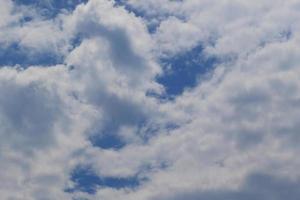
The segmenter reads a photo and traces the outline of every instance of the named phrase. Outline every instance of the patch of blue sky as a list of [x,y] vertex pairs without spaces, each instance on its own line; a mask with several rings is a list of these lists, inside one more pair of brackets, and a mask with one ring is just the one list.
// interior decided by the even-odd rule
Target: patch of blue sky
[[70,43],[74,49],[75,48],[78,47],[82,42],[83,40],[83,36],[80,34],[75,35],[72,39],[71,37]]
[[170,57],[165,58],[161,58],[160,62],[164,68],[164,72],[161,76],[157,77],[157,82],[164,86],[166,90],[166,96],[161,96],[161,98],[167,98],[167,99],[175,97],[183,93],[184,90],[188,88],[192,88],[196,86],[199,78],[204,75],[213,70],[217,60],[216,58],[209,58],[205,57],[202,53],[203,49],[201,45],[199,45],[189,51]]
[[19,22],[20,24],[18,25],[22,26],[26,23],[32,21],[33,19],[33,17],[31,16],[24,16]]
[[63,58],[51,52],[30,52],[30,50],[22,47],[17,43],[13,43],[7,47],[0,46],[0,66],[12,66],[19,65],[23,68],[27,68],[29,66],[33,65],[48,66],[62,63],[63,62]]
[[[119,125],[114,124],[110,124],[112,125],[107,126],[103,129],[97,133],[92,134],[89,140],[94,147],[97,147],[103,149],[108,149],[119,150],[121,149],[130,143],[131,142],[127,140],[119,134]],[[136,124],[132,124],[132,126],[136,125],[137,126],[142,126],[143,123],[141,122],[137,122],[136,120]],[[134,134],[138,134],[138,130],[137,132],[133,133]],[[141,137],[139,136],[137,135],[137,137]]]
[[115,150],[123,148],[126,144],[126,142],[118,135],[114,133],[109,133],[111,134],[101,134],[95,135],[91,137],[90,136],[90,140],[93,145],[94,146],[98,147],[102,149],[115,149]]
[[[120,128],[122,125],[137,126],[142,123],[139,121],[144,121],[142,120],[133,120],[129,122],[131,123],[120,121],[117,123],[112,121],[108,121],[107,125],[103,128],[100,130],[98,130],[93,133],[91,133],[89,140],[94,147],[98,147],[102,149],[112,149],[117,150],[121,149],[131,142],[127,140],[119,134]],[[128,116],[129,118],[129,113]]]
[[141,181],[137,176],[127,177],[126,178],[120,177],[101,177],[97,175],[88,167],[84,167],[80,166],[82,167],[77,167],[71,174],[71,180],[73,181],[74,185],[73,187],[65,189],[66,192],[72,193],[78,191],[87,193],[91,194],[95,194],[98,188],[112,188],[117,189],[128,188],[133,189],[137,187],[141,184],[142,179]]
[[77,5],[82,4],[80,3],[85,3],[89,0],[14,0],[17,4],[31,6],[36,7],[40,14],[41,13],[43,16],[48,17],[54,17],[58,14],[64,10],[71,11],[75,9]]

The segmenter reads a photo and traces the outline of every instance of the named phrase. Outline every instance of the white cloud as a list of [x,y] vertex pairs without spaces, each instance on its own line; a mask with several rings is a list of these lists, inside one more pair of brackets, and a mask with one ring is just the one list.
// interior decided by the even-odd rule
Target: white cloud
[[[79,105],[71,96],[72,89],[69,84],[66,68],[62,66],[56,66],[51,68],[43,68],[35,67],[24,70],[12,68],[1,68],[0,73],[1,79],[1,104],[0,108],[1,112],[0,116],[1,126],[0,132],[1,138],[1,152],[0,156],[1,162],[1,173],[1,196],[5,199],[42,199],[38,195],[49,193],[48,199],[58,198],[66,195],[61,191],[68,179],[68,174],[72,166],[72,155],[73,151],[85,145],[83,132],[90,123],[92,119],[93,111],[84,105]],[[71,142],[69,138],[73,138]]]
[[[3,199],[71,199],[76,196],[91,199],[134,199],[149,200],[172,199],[219,199],[223,197],[242,200],[252,198],[263,200],[288,198],[284,186],[289,184],[291,199],[297,199],[299,195],[296,189],[299,184],[298,136],[300,115],[299,48],[299,17],[299,4],[296,0],[286,1],[217,1],[198,0],[178,1],[127,1],[128,5],[145,13],[146,19],[142,19],[120,7],[114,6],[112,1],[91,0],[86,4],[79,5],[74,12],[60,15],[53,19],[43,19],[37,14],[32,15],[33,20],[22,26],[18,22],[23,13],[16,15],[11,12],[19,6],[9,1],[3,1],[0,24],[0,35],[14,34],[1,38],[1,44],[16,42],[29,49],[28,55],[35,51],[54,51],[65,58],[63,65],[45,67],[33,66],[25,69],[8,66],[0,68],[0,168],[5,170],[0,171],[0,194]],[[156,60],[164,54],[172,55],[189,50],[199,44],[203,45],[205,57],[218,57],[220,62],[212,72],[195,87],[185,92],[172,101],[162,101],[146,95],[148,91],[161,92],[162,86],[155,82],[155,77],[162,71]],[[100,176],[146,178],[138,188],[129,189],[98,188],[96,195],[79,192],[72,194],[63,191],[70,185],[70,173],[77,164],[88,165]],[[94,147],[88,139],[93,134],[103,134],[104,130],[110,130],[124,139],[129,144],[118,150],[106,150]],[[159,26],[152,35],[147,30],[145,20],[157,19]],[[82,42],[72,50],[71,38],[81,37]],[[169,123],[176,124],[177,129],[168,127]],[[261,191],[256,184],[268,189]],[[150,134],[148,141],[142,139]]]
[[11,1],[1,0],[1,2],[0,2],[2,6],[1,7],[1,15],[0,26],[1,28],[6,26],[10,23],[15,20],[17,16],[12,15],[13,5]]

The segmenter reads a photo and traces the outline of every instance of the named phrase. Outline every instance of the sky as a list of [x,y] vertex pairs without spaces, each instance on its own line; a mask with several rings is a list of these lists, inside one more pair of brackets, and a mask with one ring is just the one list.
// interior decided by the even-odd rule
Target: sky
[[295,0],[73,0],[0,0],[0,198],[5,200],[183,200],[300,200],[299,144],[300,137],[300,2]]

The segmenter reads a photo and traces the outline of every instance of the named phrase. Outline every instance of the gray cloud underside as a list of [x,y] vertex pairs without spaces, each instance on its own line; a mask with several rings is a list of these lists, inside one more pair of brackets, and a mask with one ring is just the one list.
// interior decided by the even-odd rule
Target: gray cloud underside
[[[101,199],[108,200],[122,199],[129,200],[194,200],[198,199],[209,200],[266,200],[299,199],[300,161],[299,157],[300,103],[300,59],[299,38],[300,3],[296,0],[229,1],[225,0],[192,0],[182,1],[154,0],[145,1],[129,0],[118,6],[112,1],[94,0],[78,5],[74,11],[65,10],[51,19],[43,17],[37,8],[18,4],[9,0],[0,0],[0,39],[1,51],[17,44],[20,51],[33,60],[44,54],[57,56],[61,62],[51,65],[4,65],[0,68],[0,199],[15,200]],[[172,101],[156,98],[148,94],[166,95],[164,87],[156,82],[156,77],[165,73],[158,59],[172,57],[190,50],[199,45],[203,47],[202,56],[217,58],[218,62],[213,70],[198,79],[196,86],[186,90]],[[95,194],[88,194],[80,191],[66,192],[66,188],[72,188],[75,184],[69,177],[77,166],[86,166],[100,177],[127,178],[136,177],[140,184],[133,188],[98,187]],[[93,145],[92,137],[111,134],[120,138],[126,146],[118,149],[103,149]],[[156,27],[150,34],[149,27]],[[24,21],[25,17],[33,20]]]

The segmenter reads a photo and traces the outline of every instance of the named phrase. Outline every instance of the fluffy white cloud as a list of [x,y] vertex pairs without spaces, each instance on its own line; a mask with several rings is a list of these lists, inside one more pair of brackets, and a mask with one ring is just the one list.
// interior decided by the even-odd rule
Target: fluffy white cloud
[[[24,30],[31,31],[28,38],[22,36],[22,40],[18,41],[18,45],[31,49],[28,55],[37,50],[41,51],[55,48],[50,45],[52,41],[60,45],[61,34],[65,38],[82,37],[83,42],[66,57],[64,65],[44,67],[36,66],[27,68],[8,66],[1,68],[1,128],[2,169],[11,169],[11,171],[2,170],[1,177],[3,184],[1,188],[1,196],[6,199],[69,199],[72,195],[63,191],[68,187],[71,172],[80,160],[80,151],[90,144],[88,139],[93,132],[101,135],[101,130],[111,126],[117,130],[124,126],[136,126],[137,122],[147,117],[147,112],[150,111],[155,101],[146,99],[146,90],[160,90],[160,86],[154,81],[154,77],[159,71],[159,67],[152,59],[150,52],[151,41],[145,27],[140,20],[129,14],[123,9],[114,9],[112,2],[102,1],[92,1],[88,4],[80,6],[72,15],[63,15],[52,21],[42,19],[38,16],[24,26],[18,24],[13,27],[19,35]],[[135,136],[130,133],[129,139],[135,142]],[[4,42],[12,42],[7,37]],[[10,29],[3,29],[3,34]],[[64,55],[65,51],[57,53]],[[140,37],[139,41],[133,38]],[[18,40],[19,36],[12,39]],[[128,20],[131,24],[125,24]]]
[[51,68],[32,67],[25,70],[5,67],[0,69],[1,83],[1,104],[0,108],[1,112],[0,117],[1,125],[0,134],[2,139],[0,147],[1,151],[0,157],[1,161],[1,195],[4,199],[45,199],[66,198],[62,189],[66,184],[68,180],[68,174],[72,167],[72,153],[76,150],[86,145],[82,133],[90,124],[93,117],[93,110],[83,105],[78,104],[71,96],[72,88],[71,88],[66,68],[63,66],[54,66]]
[[[91,0],[87,3],[79,5],[73,12],[61,14],[52,19],[42,18],[34,8],[20,6],[11,1],[2,1],[0,26],[1,42],[6,48],[11,43],[16,43],[28,50],[28,55],[36,55],[32,52],[52,52],[63,57],[63,64],[48,67],[34,66],[25,69],[13,66],[0,67],[0,169],[0,194],[3,199],[70,199],[74,198],[99,199],[153,200],[172,199],[210,199],[217,200],[226,198],[236,200],[256,199],[260,200],[279,199],[299,199],[299,170],[300,161],[297,157],[299,152],[300,88],[300,75],[299,34],[300,5],[296,0],[256,1],[198,0],[176,1],[143,1],[129,0],[125,2],[126,8],[142,13],[142,17],[137,17],[123,7],[114,5],[114,1]],[[155,77],[162,73],[158,58],[175,55],[189,50],[199,45],[203,47],[204,56],[217,58],[218,63],[206,76],[199,78],[197,86],[170,100],[157,99],[147,93],[162,93],[163,87],[156,82]],[[68,192],[63,191],[75,184],[70,179],[73,170],[77,165],[88,166],[100,177],[130,178],[134,177],[141,182],[136,188],[125,187],[120,189],[109,187],[99,187],[94,195],[78,191]],[[118,149],[103,149],[92,145],[90,137],[104,134],[115,135],[125,142],[125,147]],[[33,11],[32,20],[23,24],[19,21],[27,15],[28,8]],[[146,25],[153,25],[153,20],[158,27],[150,34]],[[81,40],[78,45],[71,44],[74,39]],[[17,15],[14,10],[23,10]]]

